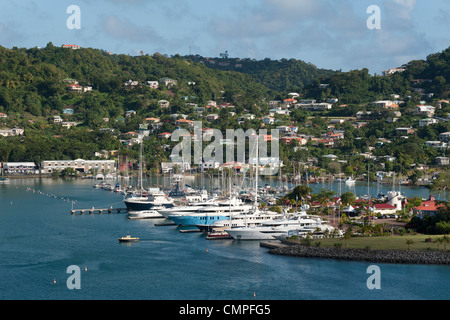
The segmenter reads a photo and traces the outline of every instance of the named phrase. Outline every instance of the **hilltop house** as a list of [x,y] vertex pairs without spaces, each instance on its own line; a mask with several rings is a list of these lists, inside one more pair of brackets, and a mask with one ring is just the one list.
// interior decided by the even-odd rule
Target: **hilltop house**
[[170,104],[169,101],[165,100],[159,100],[158,103],[159,107],[162,108],[169,108]]
[[439,136],[439,140],[442,142],[449,142],[450,140],[450,132],[443,132],[445,133],[441,133]]
[[73,115],[74,113],[74,109],[72,108],[64,108],[63,110],[63,114],[69,115]]
[[73,92],[81,92],[82,90],[82,86],[77,84],[71,84],[67,86],[66,89]]
[[175,124],[178,126],[185,125],[189,125],[187,126],[193,127],[194,125],[194,121],[190,120],[183,119],[179,119],[175,121]]
[[425,115],[429,117],[433,116],[435,112],[435,107],[427,105],[418,105],[416,108],[415,112],[416,114],[420,114]]
[[146,85],[152,89],[158,89],[159,87],[159,82],[157,81],[146,81]]
[[24,133],[24,129],[18,128],[13,128],[11,129],[1,129],[0,132],[0,136],[8,137],[9,136],[16,136],[23,135]]
[[54,116],[53,118],[53,122],[56,123],[62,123],[63,121],[63,119],[59,116]]
[[219,117],[219,115],[217,114],[209,114],[211,115],[207,115],[206,118],[208,121],[214,121],[218,119]]
[[438,120],[433,118],[427,118],[423,119],[420,119],[419,122],[419,126],[422,127],[427,126],[429,125],[438,123]]
[[173,86],[177,85],[177,81],[170,78],[165,77],[160,79],[159,80],[160,84],[161,83],[168,88],[172,87]]
[[68,48],[74,50],[76,50],[82,48],[78,45],[72,44],[64,44],[63,43],[62,48]]

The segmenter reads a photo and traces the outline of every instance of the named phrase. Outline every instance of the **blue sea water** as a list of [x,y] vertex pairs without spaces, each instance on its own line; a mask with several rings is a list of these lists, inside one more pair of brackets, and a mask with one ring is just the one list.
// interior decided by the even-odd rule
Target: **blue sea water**
[[[9,185],[0,185],[0,300],[47,300],[51,299],[64,300],[242,300],[400,300],[446,300],[450,298],[450,268],[445,266],[377,264],[380,268],[381,289],[369,290],[367,284],[369,263],[285,257],[271,255],[256,242],[244,242],[229,240],[209,241],[199,233],[183,234],[174,226],[154,226],[159,220],[128,220],[126,214],[70,215],[72,204],[77,208],[123,207],[122,196],[108,191],[93,189],[91,181],[52,179],[13,179]],[[69,290],[67,282],[72,273],[67,273],[67,268],[73,265],[80,267],[80,289]],[[127,234],[140,237],[140,242],[122,245],[117,239]]]

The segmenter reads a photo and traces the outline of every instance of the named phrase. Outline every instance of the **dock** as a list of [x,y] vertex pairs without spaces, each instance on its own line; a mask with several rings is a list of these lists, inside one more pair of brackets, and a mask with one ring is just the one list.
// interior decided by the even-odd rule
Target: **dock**
[[182,233],[197,233],[202,231],[200,229],[196,229],[192,228],[193,229],[180,229],[179,232]]
[[104,213],[111,214],[115,214],[128,213],[128,212],[127,208],[93,208],[95,207],[88,209],[74,209],[70,210],[70,211],[72,215],[79,214],[77,215],[92,214],[106,214]]
[[268,248],[270,249],[274,249],[279,248],[286,247],[288,246],[282,243],[282,242],[278,240],[273,240],[275,241],[264,241],[260,242],[260,247]]
[[176,223],[168,219],[162,222],[156,223],[153,224],[156,226],[176,226]]

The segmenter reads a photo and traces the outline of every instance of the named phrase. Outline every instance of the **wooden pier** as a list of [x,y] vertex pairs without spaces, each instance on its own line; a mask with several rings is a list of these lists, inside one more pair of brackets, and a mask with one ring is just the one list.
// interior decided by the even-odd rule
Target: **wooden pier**
[[93,208],[95,207],[88,209],[72,209],[71,212],[72,215],[79,214],[77,215],[92,214],[106,214],[104,213],[111,214],[115,214],[128,213],[128,212],[127,208]]

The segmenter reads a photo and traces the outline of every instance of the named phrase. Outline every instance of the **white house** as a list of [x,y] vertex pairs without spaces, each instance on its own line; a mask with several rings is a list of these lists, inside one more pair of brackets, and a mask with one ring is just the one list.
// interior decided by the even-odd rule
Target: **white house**
[[209,121],[213,121],[218,119],[219,117],[219,115],[217,114],[210,114],[206,116],[206,119]]
[[157,81],[146,81],[146,85],[150,87],[152,89],[158,89],[159,87],[159,82]]
[[169,108],[170,105],[169,101],[165,100],[159,100],[158,103],[159,107],[164,108]]
[[417,114],[421,114],[425,115],[430,116],[434,115],[435,111],[435,107],[427,105],[418,105],[416,108],[415,113]]
[[438,123],[438,120],[433,118],[427,118],[423,119],[420,119],[419,122],[419,126],[422,127],[427,126],[429,125]]
[[273,117],[265,116],[267,117],[263,117],[262,119],[263,123],[271,125],[272,124],[274,124],[275,120]]
[[177,85],[177,81],[173,79],[165,77],[166,78],[163,78],[159,79],[159,82],[163,84],[165,86],[169,88],[169,87]]
[[445,133],[441,133],[439,136],[439,140],[443,142],[449,142],[450,140],[450,132],[443,132]]
[[53,118],[53,122],[56,123],[62,123],[63,121],[63,119],[59,116],[54,116]]

